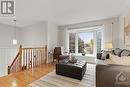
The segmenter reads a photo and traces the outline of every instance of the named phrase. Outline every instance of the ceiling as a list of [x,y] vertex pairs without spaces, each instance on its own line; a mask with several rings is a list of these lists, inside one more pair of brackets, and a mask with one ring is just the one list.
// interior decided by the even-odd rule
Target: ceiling
[[[51,21],[59,25],[73,24],[74,23],[84,22],[103,19],[114,17],[117,17],[123,10],[128,4],[129,0],[15,0],[16,2],[16,17],[15,15],[17,22],[17,26],[22,27],[30,25],[39,21]],[[0,18],[0,22],[3,23],[11,25],[15,24],[13,22],[13,20],[15,18],[10,18],[11,17],[7,18]]]

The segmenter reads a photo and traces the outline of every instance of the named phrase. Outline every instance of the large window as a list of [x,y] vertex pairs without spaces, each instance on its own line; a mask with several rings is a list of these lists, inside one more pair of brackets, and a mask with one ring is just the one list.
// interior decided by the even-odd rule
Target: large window
[[94,50],[93,48],[94,46],[94,33],[92,32],[86,32],[82,33],[78,33],[78,53],[86,52],[84,53],[88,54],[93,54]]
[[100,52],[102,47],[102,28],[97,29],[99,30],[87,31],[84,30],[83,33],[80,29],[80,31],[70,31],[69,34],[69,52],[72,53],[80,54],[81,55],[82,53],[82,56],[85,52],[85,55],[92,55],[92,56],[96,55],[96,52]]

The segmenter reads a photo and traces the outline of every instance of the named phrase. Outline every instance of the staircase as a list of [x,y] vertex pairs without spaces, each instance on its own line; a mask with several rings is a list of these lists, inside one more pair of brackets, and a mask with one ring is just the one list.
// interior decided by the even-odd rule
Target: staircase
[[16,72],[19,72],[23,70],[31,69],[42,64],[46,63],[47,59],[47,46],[43,47],[31,48],[22,48],[22,47],[20,44],[19,50],[16,56],[10,66],[8,66],[8,74]]

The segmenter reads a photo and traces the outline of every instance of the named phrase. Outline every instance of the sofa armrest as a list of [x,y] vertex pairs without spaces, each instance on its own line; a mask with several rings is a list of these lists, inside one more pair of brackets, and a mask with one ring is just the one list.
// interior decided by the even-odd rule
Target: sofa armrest
[[[96,87],[130,87],[130,81],[127,79],[130,79],[130,66],[116,65],[97,65],[96,68]],[[129,83],[125,84],[127,86],[119,86],[121,85],[119,79],[121,74],[122,75],[123,75],[126,80],[124,81]],[[119,84],[118,82],[119,80]]]
[[63,59],[68,59],[69,57],[69,55],[61,55],[58,57],[62,60]]

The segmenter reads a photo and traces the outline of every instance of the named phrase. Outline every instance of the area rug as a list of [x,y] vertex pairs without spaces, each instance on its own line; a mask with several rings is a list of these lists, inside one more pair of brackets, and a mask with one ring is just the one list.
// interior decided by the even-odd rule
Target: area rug
[[95,87],[95,65],[93,64],[87,64],[87,70],[82,80],[79,80],[63,76],[59,75],[56,75],[54,70],[53,72],[52,72],[40,78],[40,79],[33,82],[26,87]]

